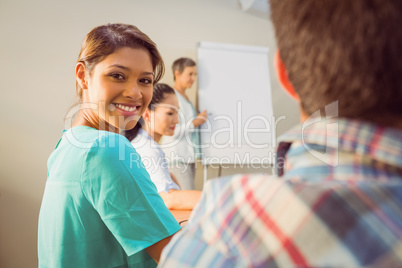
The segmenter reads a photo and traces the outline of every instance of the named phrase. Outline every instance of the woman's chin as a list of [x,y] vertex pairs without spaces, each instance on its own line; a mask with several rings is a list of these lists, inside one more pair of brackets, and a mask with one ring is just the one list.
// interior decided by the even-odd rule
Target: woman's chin
[[174,134],[174,130],[172,131],[170,130],[168,131],[162,135],[166,136],[173,136]]
[[130,121],[123,125],[119,125],[119,127],[117,127],[121,130],[126,131],[133,129],[136,125],[138,121]]

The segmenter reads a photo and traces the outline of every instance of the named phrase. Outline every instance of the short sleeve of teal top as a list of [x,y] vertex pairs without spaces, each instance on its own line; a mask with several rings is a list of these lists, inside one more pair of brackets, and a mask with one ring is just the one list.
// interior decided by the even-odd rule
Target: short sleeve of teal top
[[144,250],[148,247],[178,231],[180,227],[170,212],[164,204],[135,150],[126,138],[120,135],[87,127],[81,126],[66,131],[48,161],[48,177],[39,217],[38,247],[39,267],[153,267],[157,265]]

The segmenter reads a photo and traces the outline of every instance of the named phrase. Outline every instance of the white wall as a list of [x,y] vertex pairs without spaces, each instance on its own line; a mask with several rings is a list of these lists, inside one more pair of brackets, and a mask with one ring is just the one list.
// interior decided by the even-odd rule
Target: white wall
[[[162,82],[172,84],[172,76],[170,66],[174,59],[183,56],[196,58],[196,42],[206,41],[263,46],[269,46],[271,60],[275,49],[274,34],[269,20],[243,13],[235,0],[126,0],[107,1],[83,0],[58,1],[42,0],[37,1],[1,0],[0,5],[0,63],[0,86],[1,94],[0,117],[1,121],[0,146],[0,267],[37,267],[37,255],[36,250],[38,213],[46,179],[46,161],[60,136],[63,128],[63,118],[69,107],[74,103],[75,93],[74,67],[79,51],[81,42],[87,32],[95,26],[111,22],[121,22],[134,24],[150,36],[158,45],[167,67],[167,72]],[[282,133],[298,121],[297,105],[280,89],[271,65],[271,74],[275,116],[283,115],[288,118],[278,124],[278,133]],[[196,86],[189,93],[191,99],[195,100]]]

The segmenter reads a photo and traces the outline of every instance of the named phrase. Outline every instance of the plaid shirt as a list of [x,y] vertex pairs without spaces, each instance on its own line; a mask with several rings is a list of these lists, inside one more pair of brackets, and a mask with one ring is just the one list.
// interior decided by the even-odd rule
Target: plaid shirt
[[402,267],[402,132],[356,121],[338,119],[328,122],[315,123],[303,128],[298,126],[283,137],[277,152],[279,176],[255,175],[240,175],[212,180],[207,183],[201,200],[194,210],[187,226],[173,238],[163,252],[160,267],[349,267]]

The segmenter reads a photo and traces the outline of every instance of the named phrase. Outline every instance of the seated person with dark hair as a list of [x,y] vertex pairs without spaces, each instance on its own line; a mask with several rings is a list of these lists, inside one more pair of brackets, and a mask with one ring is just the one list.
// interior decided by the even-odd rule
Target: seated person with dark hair
[[275,64],[281,85],[300,103],[302,123],[280,138],[277,154],[277,176],[255,175],[240,175],[208,181],[200,201],[184,230],[175,235],[163,252],[160,267],[396,267],[402,267],[402,61],[402,30],[396,25],[402,25],[402,0],[271,0],[270,6],[278,47]]

